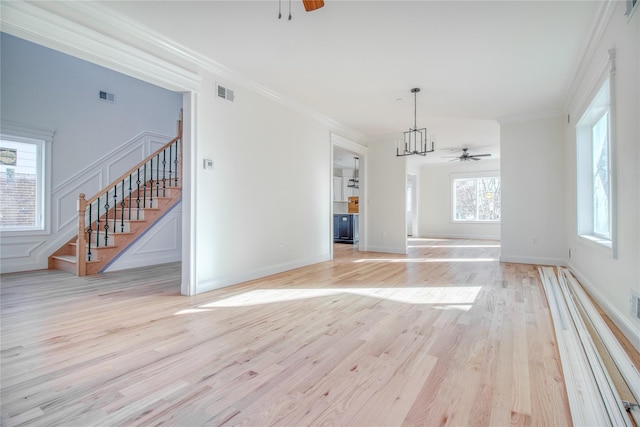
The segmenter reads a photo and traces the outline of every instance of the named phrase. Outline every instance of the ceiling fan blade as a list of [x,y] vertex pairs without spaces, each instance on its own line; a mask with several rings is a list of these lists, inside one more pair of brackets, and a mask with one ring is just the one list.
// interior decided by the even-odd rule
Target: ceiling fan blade
[[470,156],[469,158],[468,156],[468,159],[476,161],[480,161],[481,159],[473,157],[475,156]]
[[461,159],[459,158],[454,158],[453,160],[449,160],[449,162],[461,161]]
[[304,5],[305,11],[309,12],[320,8],[324,6],[324,0],[302,0],[302,1]]
[[489,157],[492,155],[490,154],[481,154],[477,155],[471,155],[468,157]]

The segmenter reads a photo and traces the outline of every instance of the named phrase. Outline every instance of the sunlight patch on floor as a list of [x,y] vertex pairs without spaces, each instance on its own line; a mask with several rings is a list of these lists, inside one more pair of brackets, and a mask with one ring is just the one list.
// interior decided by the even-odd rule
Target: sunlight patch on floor
[[333,288],[301,289],[297,288],[287,289],[259,289],[246,292],[193,308],[177,311],[175,315],[200,313],[216,308],[240,307],[300,300],[312,298],[348,294],[370,297],[408,304],[428,304],[438,306],[439,309],[456,309],[468,311],[476,299],[482,287],[478,286],[457,286],[435,287],[404,287],[382,288]]
[[493,262],[498,261],[498,258],[366,258],[352,261],[355,263],[363,263],[367,262],[374,263],[380,263],[384,262],[391,263],[440,263],[463,262]]
[[408,247],[411,248],[501,248],[500,244],[487,244],[465,245],[435,245],[409,244]]

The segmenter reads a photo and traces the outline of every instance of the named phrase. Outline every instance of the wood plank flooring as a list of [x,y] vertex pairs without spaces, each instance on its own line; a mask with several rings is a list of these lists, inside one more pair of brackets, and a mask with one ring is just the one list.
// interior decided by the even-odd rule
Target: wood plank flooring
[[179,264],[79,278],[63,272],[41,271],[1,276],[1,392],[2,426],[174,425],[179,426],[214,425],[336,425],[349,426],[452,425],[525,425],[558,426],[571,424],[563,378],[546,299],[534,266],[498,263],[499,242],[411,238],[409,256],[357,252],[352,245],[335,245],[335,261],[322,263],[192,297],[179,296]]

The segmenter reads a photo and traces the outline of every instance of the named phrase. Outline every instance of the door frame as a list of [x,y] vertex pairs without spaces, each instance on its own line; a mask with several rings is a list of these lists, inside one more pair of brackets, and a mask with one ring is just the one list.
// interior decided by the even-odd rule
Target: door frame
[[330,259],[334,258],[333,249],[333,237],[334,225],[333,221],[334,210],[333,206],[334,194],[333,188],[334,150],[335,146],[351,151],[359,157],[359,212],[358,231],[359,239],[357,245],[359,251],[366,247],[366,223],[367,213],[365,199],[366,201],[366,182],[367,147],[333,132],[330,132],[330,160],[329,164],[330,194],[330,207],[329,218],[330,222],[329,249]]

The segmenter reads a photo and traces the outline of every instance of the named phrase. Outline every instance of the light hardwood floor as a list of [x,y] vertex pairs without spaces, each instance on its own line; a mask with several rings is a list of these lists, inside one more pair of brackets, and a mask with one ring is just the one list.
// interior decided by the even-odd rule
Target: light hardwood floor
[[546,298],[534,266],[498,263],[499,242],[489,241],[411,239],[409,256],[356,252],[351,245],[336,245],[334,260],[192,297],[179,296],[179,264],[111,273],[96,277],[77,278],[67,273],[46,270],[1,276],[1,404],[3,425],[179,425],[284,425],[301,426],[326,424],[350,426],[398,425],[526,425],[559,426],[572,424]]

